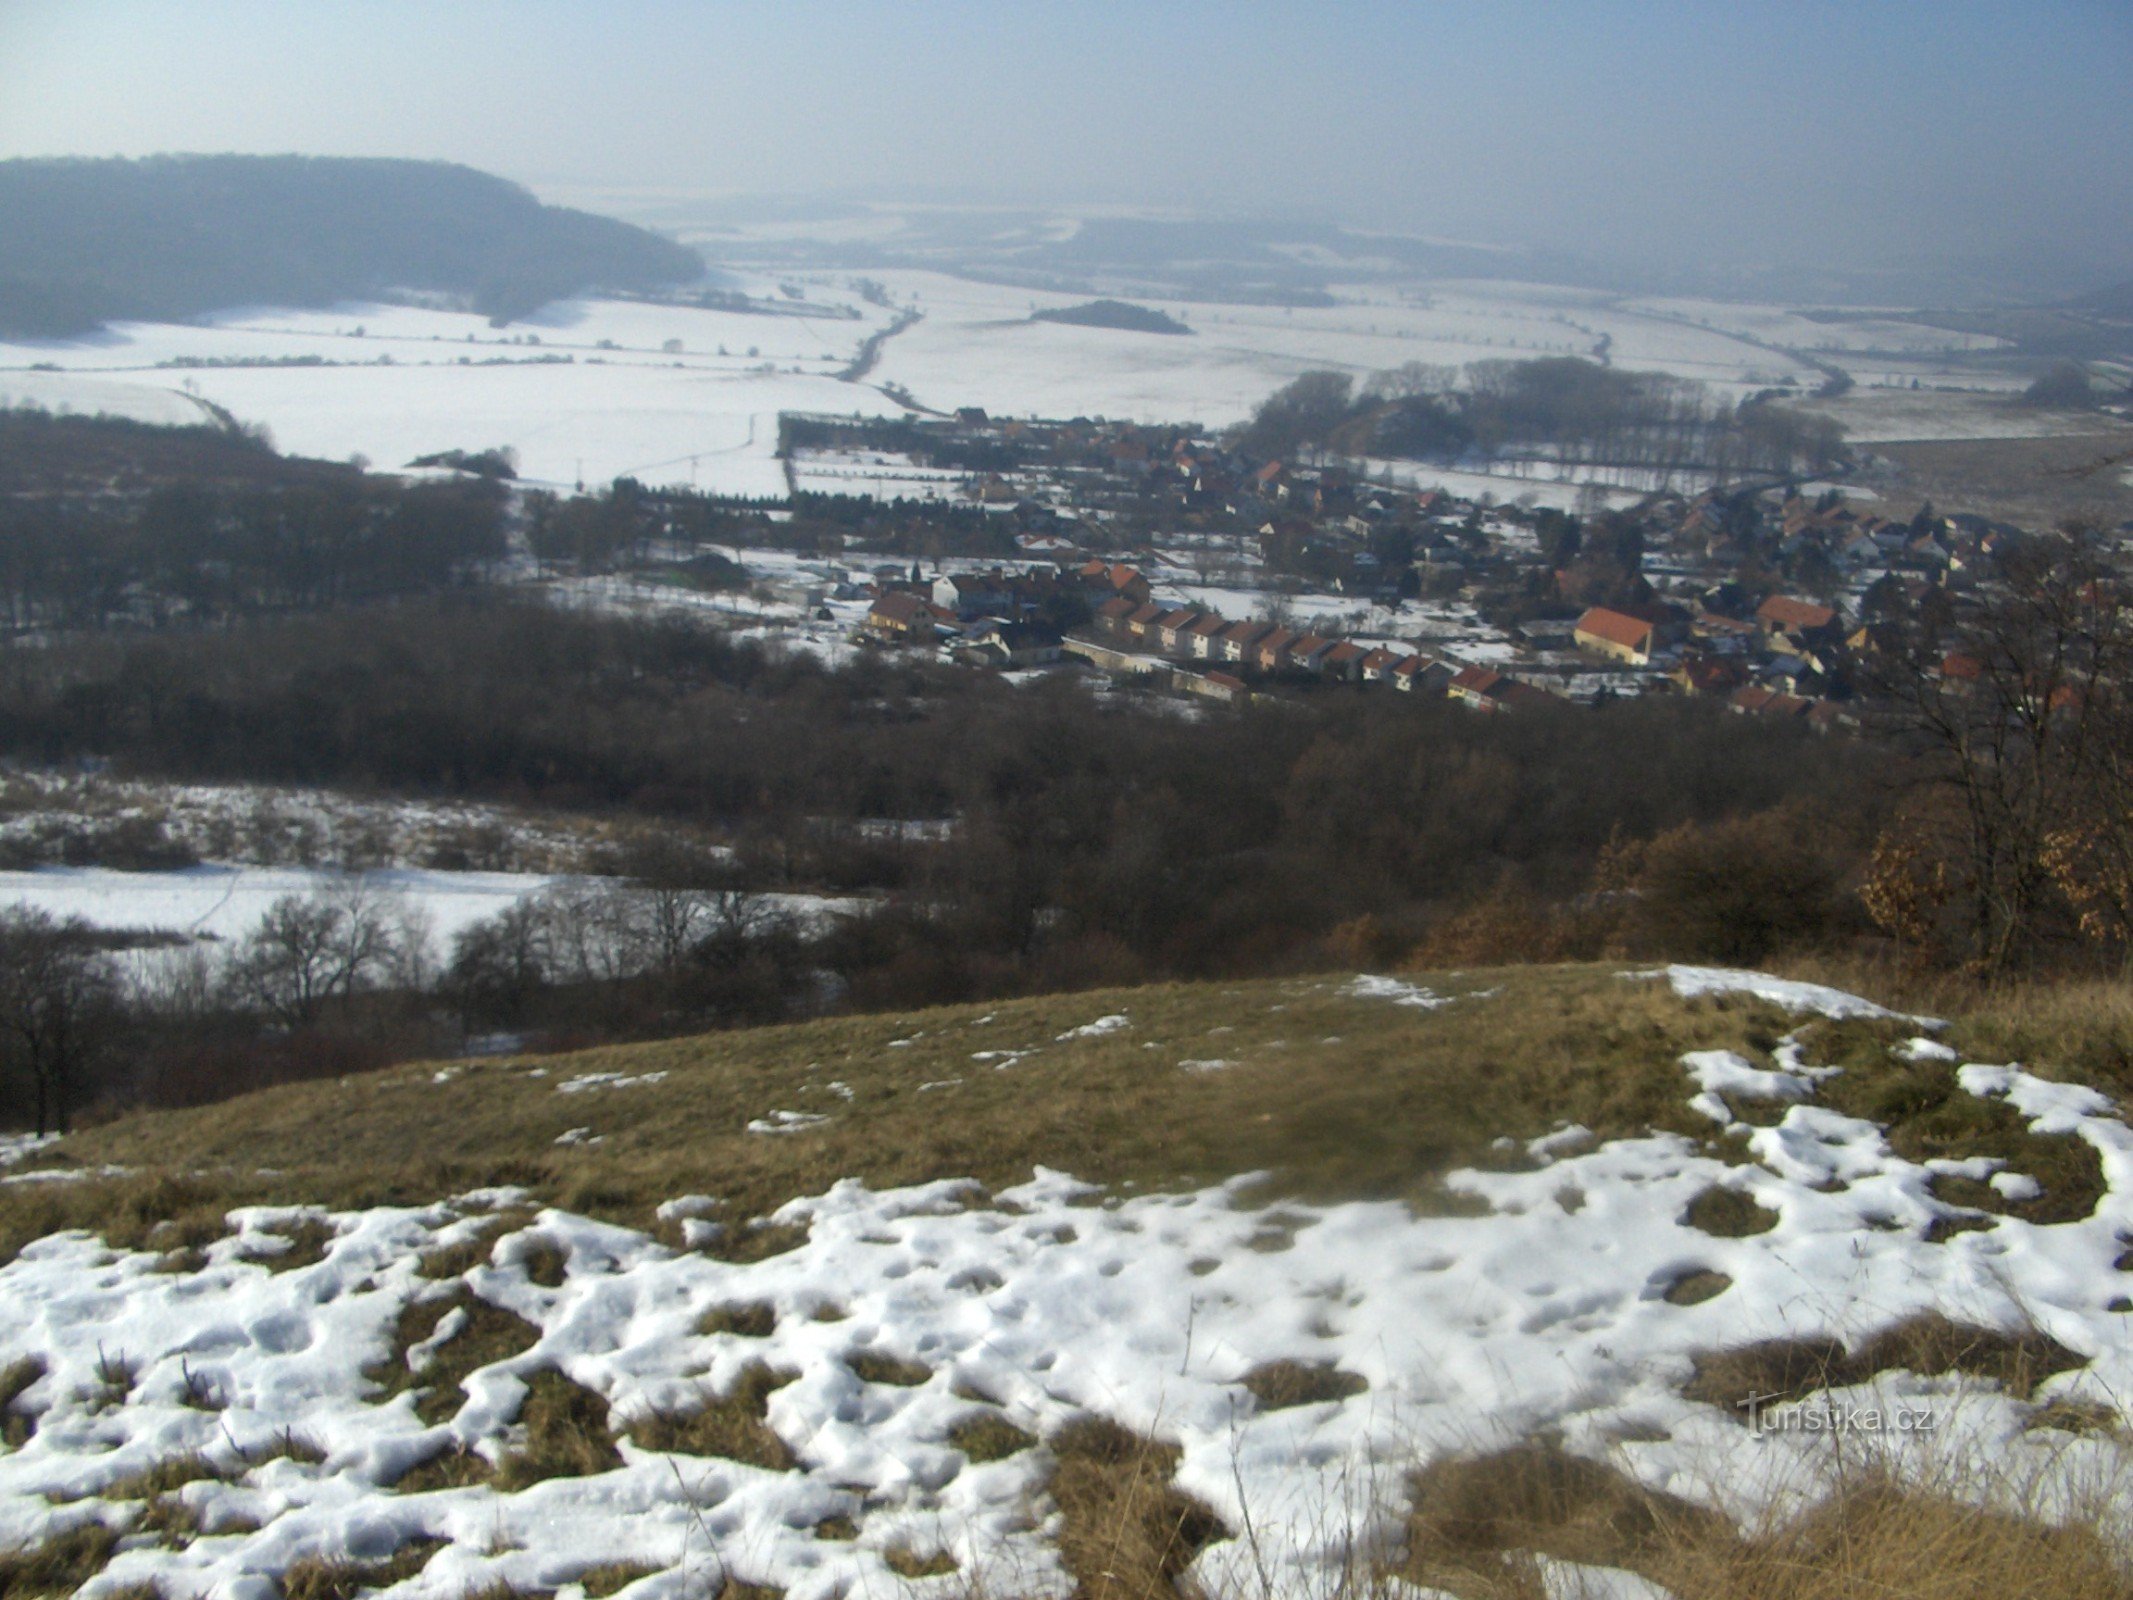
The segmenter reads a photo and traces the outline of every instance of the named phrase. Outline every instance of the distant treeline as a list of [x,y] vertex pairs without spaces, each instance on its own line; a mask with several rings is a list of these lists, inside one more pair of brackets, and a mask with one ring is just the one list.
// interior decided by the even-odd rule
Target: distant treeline
[[454,164],[406,160],[186,155],[143,159],[22,159],[0,162],[0,336],[67,337],[116,319],[179,320],[246,303],[317,307],[398,290],[447,292],[502,323],[553,300],[593,287],[646,291],[697,279],[703,260],[679,244],[613,219],[542,204],[516,184]]
[[1160,310],[1111,299],[1101,299],[1074,306],[1033,312],[1031,320],[1166,335],[1190,335],[1194,331],[1189,325]]
[[349,466],[279,457],[260,440],[210,427],[166,429],[21,411],[0,411],[0,624],[13,629],[75,629],[224,619],[253,612],[305,609],[427,591],[457,582],[504,554],[505,490],[486,478],[410,484]]
[[1843,442],[1839,425],[1763,398],[1735,405],[1695,382],[1657,373],[1624,371],[1579,358],[1562,357],[1525,361],[1487,361],[1458,369],[1417,364],[1376,375],[1358,390],[1345,373],[1307,372],[1267,400],[1240,434],[1241,447],[1256,455],[1281,458],[1310,447],[1356,456],[1387,456],[1439,461],[1509,458],[1645,470],[1658,475],[1698,469],[1723,477],[1824,471],[1840,461]]
[[[1848,913],[1834,887],[1855,871],[1881,820],[1885,751],[1675,700],[1487,717],[1402,696],[1343,696],[1187,720],[1114,708],[1069,679],[1025,688],[904,658],[867,658],[839,672],[687,626],[564,614],[478,592],[204,633],[111,636],[17,654],[0,686],[0,756],[37,765],[106,756],[128,772],[489,798],[703,824],[736,838],[751,888],[799,885],[890,891],[891,908],[846,940],[835,964],[859,996],[893,1004],[1094,979],[1260,970],[1305,958],[1337,935],[1401,951],[1457,912],[1584,895],[1619,842],[1785,814],[1712,869],[1681,880],[1724,907],[1669,949],[1747,960],[1782,942],[1835,936]],[[947,841],[883,839],[868,819],[955,818]]]

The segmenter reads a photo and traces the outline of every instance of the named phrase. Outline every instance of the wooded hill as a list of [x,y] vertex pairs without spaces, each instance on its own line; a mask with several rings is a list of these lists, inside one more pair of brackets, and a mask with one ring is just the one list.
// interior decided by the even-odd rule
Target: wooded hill
[[177,155],[142,159],[28,159],[0,162],[0,336],[61,338],[118,319],[179,320],[242,304],[320,306],[402,290],[448,293],[502,324],[561,297],[592,288],[645,291],[697,279],[704,265],[692,250],[621,221],[543,204],[519,185],[458,165],[436,162],[289,156]]

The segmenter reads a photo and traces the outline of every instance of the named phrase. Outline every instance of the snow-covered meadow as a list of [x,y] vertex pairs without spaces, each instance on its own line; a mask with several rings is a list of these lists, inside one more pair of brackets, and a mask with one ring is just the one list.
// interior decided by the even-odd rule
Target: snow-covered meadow
[[[92,1520],[127,1528],[137,1512],[104,1491],[178,1458],[201,1469],[173,1493],[201,1531],[186,1541],[131,1534],[87,1595],[153,1579],[169,1593],[272,1600],[277,1575],[299,1560],[374,1562],[425,1539],[439,1548],[399,1593],[444,1598],[494,1585],[554,1589],[614,1562],[634,1565],[629,1600],[674,1600],[731,1579],[816,1597],[997,1588],[1065,1595],[1042,1441],[1091,1413],[1179,1446],[1178,1486],[1213,1510],[1233,1536],[1207,1546],[1191,1572],[1214,1596],[1331,1592],[1335,1570],[1396,1543],[1406,1473],[1420,1463],[1547,1433],[1653,1487],[1742,1517],[1812,1498],[1868,1456],[1901,1475],[1978,1466],[1978,1481],[2071,1516],[2122,1461],[2113,1438],[2051,1424],[2041,1404],[2121,1418],[2133,1368],[2114,1262],[2133,1223],[2133,1131],[2102,1096],[2001,1065],[1960,1065],[1960,1089],[2094,1149],[2107,1190],[2089,1218],[1938,1234],[1951,1209],[1930,1187],[1952,1164],[1900,1158],[1875,1125],[1812,1103],[1828,1072],[1785,1043],[1772,1070],[1714,1051],[1683,1059],[1680,1092],[1741,1142],[1744,1160],[1720,1160],[1673,1134],[1599,1141],[1572,1127],[1531,1143],[1513,1169],[1453,1175],[1473,1214],[1420,1216],[1395,1203],[1264,1204],[1248,1179],[1173,1194],[1104,1193],[1051,1170],[993,1196],[952,1181],[878,1193],[850,1179],[776,1214],[806,1239],[784,1254],[740,1265],[551,1209],[489,1243],[501,1191],[432,1206],[329,1214],[249,1208],[199,1269],[175,1273],[77,1234],[44,1238],[0,1271],[0,1348],[43,1363],[14,1405],[35,1431],[0,1462],[0,1548]],[[2024,1402],[1981,1380],[1882,1369],[1841,1390],[1740,1413],[1685,1395],[1699,1354],[1775,1338],[1853,1340],[1925,1313],[2055,1340],[2078,1361]],[[457,1449],[495,1464],[524,1442],[518,1411],[541,1374],[559,1373],[605,1402],[618,1442],[608,1469],[506,1489],[493,1482],[394,1491],[402,1476]],[[391,1341],[405,1307],[444,1294],[471,1295],[524,1321],[525,1347],[464,1377],[465,1404],[431,1422],[363,1371],[377,1361],[428,1362],[467,1326],[466,1300],[402,1357]],[[644,1447],[626,1436],[651,1413],[683,1414],[765,1366],[792,1376],[769,1393],[764,1419],[795,1460],[790,1470]],[[1745,991],[1802,1015],[1890,1017],[1855,996],[1736,972],[1680,968],[1637,976],[1689,994]],[[1325,1363],[1351,1379],[1346,1397],[1275,1408],[1253,1400],[1250,1375],[1274,1361]],[[577,1098],[573,1144],[598,1141],[604,1096],[659,1095],[663,1074],[557,1081]],[[1688,1224],[1689,1203],[1714,1186],[1771,1212],[1768,1231],[1724,1238]],[[1796,1414],[1867,1406],[1907,1424],[1839,1447]],[[771,1103],[735,1108],[768,1136],[801,1137],[839,1115],[831,1102],[804,1117]],[[1360,979],[1348,991],[1365,1005],[1459,1006],[1405,981]],[[716,1203],[675,1195],[664,1213],[690,1243],[719,1235]],[[972,1072],[1044,1073],[1049,1036],[975,1059]],[[1031,1447],[978,1453],[962,1428],[979,1417],[1024,1431]],[[271,1271],[305,1222],[324,1227],[320,1260]],[[954,1571],[907,1580],[888,1565],[894,1553],[946,1554]],[[1722,1275],[1722,1291],[1690,1304],[1669,1292],[1692,1274]],[[1955,1061],[1927,1022],[1897,1052]],[[460,1246],[464,1271],[425,1278],[422,1252]],[[1564,1582],[1650,1596],[1628,1580],[1569,1568]],[[1095,1017],[1085,1029],[1131,1038],[1131,1010]],[[2024,1177],[1952,1163],[2012,1196]],[[523,1060],[465,1070],[545,1077],[547,1065]],[[419,1096],[429,1078],[405,1074],[378,1092]],[[1173,1070],[1220,1074],[1229,1063],[1194,1057]],[[951,1115],[959,1078],[928,1084]]]
[[[898,394],[938,413],[973,404],[1000,415],[1085,416],[1229,426],[1302,371],[1330,367],[1360,378],[1411,363],[1439,366],[1572,355],[1697,379],[1734,398],[1786,383],[1811,391],[1824,375],[1785,349],[1813,347],[1819,360],[1852,360],[1855,349],[1879,371],[1908,359],[1958,361],[1980,341],[1894,321],[1816,323],[1780,308],[1627,300],[1592,291],[1513,282],[1344,285],[1330,307],[1282,307],[1143,299],[1195,330],[1177,337],[1031,320],[1032,311],[1072,306],[1088,297],[988,283],[931,270],[875,273],[882,294],[833,271],[733,277],[734,287],[781,314],[598,300],[567,300],[501,330],[472,314],[419,306],[356,303],[318,312],[253,307],[194,324],[121,324],[80,340],[0,343],[0,401],[167,421],[201,421],[215,408],[269,429],[281,449],[335,460],[359,454],[385,470],[445,449],[514,448],[531,483],[599,486],[618,476],[744,495],[783,496],[789,480],[774,451],[780,412],[906,415]],[[801,487],[888,496],[953,493],[951,479],[890,460],[872,463],[800,463]],[[886,333],[901,309],[923,316],[882,341],[872,370],[849,376],[869,338]],[[1485,484],[1504,498],[1574,495],[1575,485]]]

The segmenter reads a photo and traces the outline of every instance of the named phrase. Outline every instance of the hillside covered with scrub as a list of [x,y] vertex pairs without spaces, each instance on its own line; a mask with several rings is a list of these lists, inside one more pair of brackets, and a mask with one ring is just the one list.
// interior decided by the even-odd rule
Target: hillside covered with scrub
[[833,1019],[565,1055],[464,1059],[278,1088],[197,1110],[135,1113],[53,1142],[15,1141],[0,1189],[0,1594],[739,1596],[877,1594],[1565,1597],[2124,1595],[2127,1236],[2133,1229],[2133,1137],[2114,1101],[2124,1018],[2060,998],[1926,1019],[1834,989],[1722,968],[1569,966],[1178,984]]

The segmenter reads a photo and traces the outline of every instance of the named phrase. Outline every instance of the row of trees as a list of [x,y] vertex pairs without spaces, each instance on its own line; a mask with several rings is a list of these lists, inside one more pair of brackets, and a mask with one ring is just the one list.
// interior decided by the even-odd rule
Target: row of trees
[[[804,934],[771,901],[733,889],[599,880],[562,881],[458,932],[443,952],[421,910],[356,873],[315,892],[278,899],[245,938],[226,952],[201,944],[125,949],[126,939],[31,907],[0,909],[0,1121],[61,1133],[84,1107],[213,1097],[260,1081],[338,1070],[351,1058],[450,1052],[471,1031],[537,1026],[571,1036],[618,1037],[775,1018],[814,992]],[[251,1061],[252,1071],[238,1082],[196,1072],[203,1051],[210,1060]]]
[[1623,371],[1578,358],[1564,357],[1521,362],[1486,361],[1459,369],[1418,365],[1376,375],[1358,391],[1347,374],[1308,372],[1269,398],[1239,435],[1240,447],[1256,455],[1281,458],[1309,448],[1450,462],[1469,458],[1546,460],[1553,463],[1641,470],[1663,482],[1691,470],[1729,478],[1762,473],[1781,475],[1825,471],[1842,457],[1841,428],[1763,398],[1735,406],[1698,383],[1658,373]]
[[154,623],[178,616],[207,621],[263,611],[310,609],[438,589],[466,580],[505,553],[505,493],[485,480],[408,485],[353,473],[296,487],[225,486],[199,482],[158,488],[137,501],[90,494],[0,500],[0,618],[14,628],[95,629],[117,622]]

